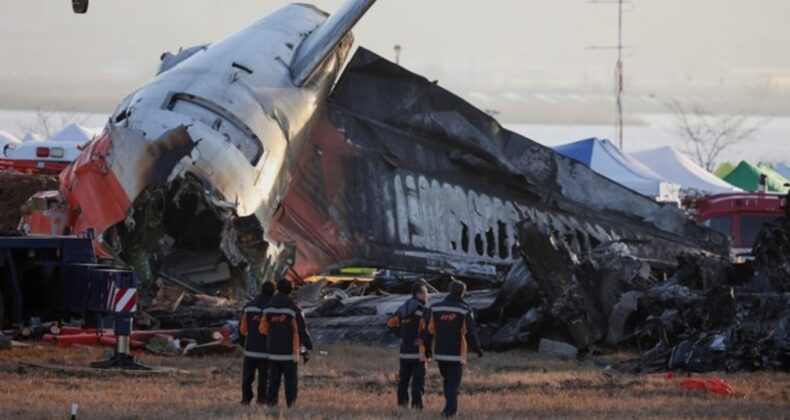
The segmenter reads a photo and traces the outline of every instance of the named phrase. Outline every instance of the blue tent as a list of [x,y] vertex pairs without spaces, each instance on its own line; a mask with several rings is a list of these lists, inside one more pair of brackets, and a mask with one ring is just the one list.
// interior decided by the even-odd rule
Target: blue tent
[[788,179],[790,179],[790,164],[786,164],[782,163],[784,164],[778,164],[774,166],[775,171],[779,172],[782,176]]
[[561,154],[584,164],[596,172],[634,191],[660,201],[679,202],[679,192],[680,186],[670,182],[654,172],[640,162],[624,153],[607,139],[590,138],[555,147],[554,150]]

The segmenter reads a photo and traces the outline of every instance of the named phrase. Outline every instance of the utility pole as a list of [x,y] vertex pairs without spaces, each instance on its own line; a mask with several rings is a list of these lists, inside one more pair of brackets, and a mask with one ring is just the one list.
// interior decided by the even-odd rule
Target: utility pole
[[616,107],[616,140],[619,148],[624,149],[624,137],[623,133],[624,117],[623,103],[624,81],[623,52],[630,47],[623,46],[623,6],[626,1],[622,0],[591,0],[587,3],[598,4],[611,4],[616,3],[618,7],[618,14],[617,45],[613,47],[598,46],[588,47],[590,49],[602,50],[605,49],[617,49],[617,59],[615,69],[615,85]]
[[399,64],[400,56],[402,50],[402,46],[400,44],[396,44],[394,47],[395,55],[395,63],[398,64]]
[[622,23],[623,21],[623,0],[618,0],[618,41],[617,50],[618,56],[616,66],[616,87],[617,91],[616,95],[617,109],[617,141],[619,147],[622,151],[624,147],[623,140],[623,107],[622,96],[624,88],[623,83],[623,39]]

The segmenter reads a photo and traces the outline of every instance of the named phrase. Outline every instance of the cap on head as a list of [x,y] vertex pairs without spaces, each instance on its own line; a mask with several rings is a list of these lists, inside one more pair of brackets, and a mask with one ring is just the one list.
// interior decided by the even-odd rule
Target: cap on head
[[274,294],[275,290],[275,286],[273,282],[269,281],[265,281],[261,286],[261,294],[265,295],[266,296],[271,296]]
[[282,279],[277,282],[277,291],[284,294],[290,294],[293,290],[293,285],[290,280],[286,279]]
[[450,295],[459,297],[463,296],[463,295],[466,290],[466,286],[463,282],[454,279],[454,280],[450,282],[448,289]]

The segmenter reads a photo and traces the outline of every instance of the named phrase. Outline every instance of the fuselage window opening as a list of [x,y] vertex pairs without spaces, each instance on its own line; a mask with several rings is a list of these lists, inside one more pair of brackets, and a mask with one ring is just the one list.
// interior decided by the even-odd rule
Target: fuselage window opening
[[263,148],[262,143],[252,130],[232,114],[217,104],[189,94],[179,93],[173,95],[166,105],[167,109],[192,118],[210,127],[217,132],[243,154],[252,165],[256,166],[263,154]]

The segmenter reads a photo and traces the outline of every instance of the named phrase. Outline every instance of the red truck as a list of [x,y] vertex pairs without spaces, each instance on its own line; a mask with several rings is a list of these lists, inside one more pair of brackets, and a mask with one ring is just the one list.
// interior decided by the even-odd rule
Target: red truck
[[760,231],[765,224],[780,218],[784,217],[787,203],[787,196],[783,195],[760,192],[753,193],[745,192],[743,193],[732,193],[710,196],[699,199],[695,204],[697,217],[699,221],[705,225],[730,237],[732,250],[736,257],[748,257]]

